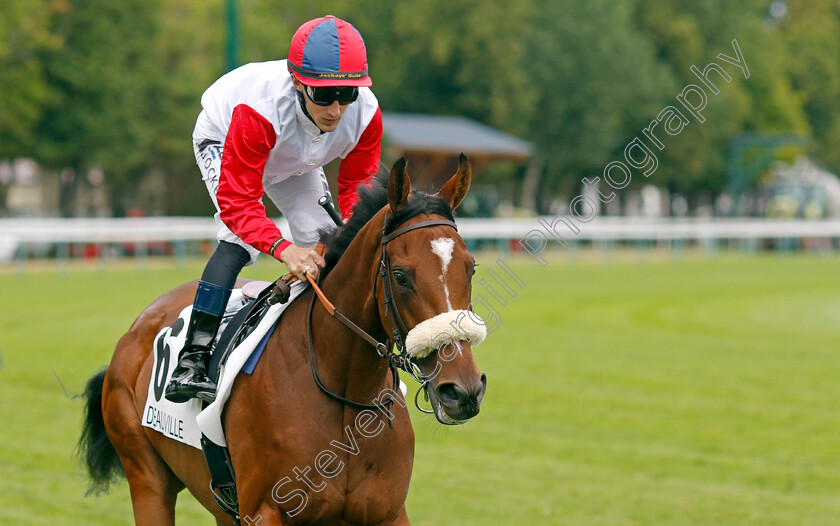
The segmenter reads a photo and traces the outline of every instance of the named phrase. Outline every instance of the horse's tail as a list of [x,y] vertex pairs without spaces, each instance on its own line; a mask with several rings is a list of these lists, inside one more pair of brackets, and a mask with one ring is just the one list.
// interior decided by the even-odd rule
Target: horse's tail
[[90,480],[90,484],[85,494],[107,492],[109,484],[120,476],[124,476],[120,459],[107,434],[105,427],[102,409],[102,391],[107,367],[89,379],[83,394],[85,405],[82,433],[77,445],[77,455],[85,465]]

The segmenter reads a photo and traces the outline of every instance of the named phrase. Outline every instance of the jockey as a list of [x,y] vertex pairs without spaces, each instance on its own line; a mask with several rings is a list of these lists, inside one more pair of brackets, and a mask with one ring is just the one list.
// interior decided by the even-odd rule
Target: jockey
[[[364,39],[350,23],[330,15],[305,22],[292,37],[288,59],[244,65],[219,78],[201,97],[202,108],[193,133],[194,151],[199,169],[216,209],[219,245],[204,269],[195,298],[184,349],[164,396],[170,401],[180,403],[196,397],[212,402],[216,386],[206,375],[209,353],[235,281],[244,266],[253,264],[261,251],[284,263],[292,273],[303,281],[307,273],[316,279],[325,259],[315,250],[319,230],[335,225],[317,201],[330,192],[322,167],[341,156],[338,178],[338,202],[341,215],[346,219],[356,198],[356,187],[376,173],[379,165],[382,122],[378,102],[370,88]],[[267,216],[261,200],[266,193],[288,221],[293,244]]]

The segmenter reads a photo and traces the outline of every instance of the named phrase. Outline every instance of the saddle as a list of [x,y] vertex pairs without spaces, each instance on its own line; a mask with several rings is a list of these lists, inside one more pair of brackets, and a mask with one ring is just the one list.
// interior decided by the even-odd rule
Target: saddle
[[[272,283],[260,281],[250,282],[242,287],[244,298],[244,303],[235,313],[223,320],[219,335],[213,347],[207,370],[207,376],[216,383],[219,381],[222,367],[232,351],[248,336],[254,331],[266,313],[269,307],[278,303],[282,304],[288,301],[290,294],[290,281],[285,280],[285,276]],[[273,332],[273,328],[267,334],[263,341],[255,351],[245,370],[249,375],[252,371],[263,350],[268,337]]]
[[[207,375],[213,382],[218,383],[222,366],[234,348],[247,337],[259,324],[269,307],[277,303],[284,304],[289,300],[292,284],[299,279],[290,271],[272,283],[261,281],[252,281],[242,287],[246,302],[229,321],[223,320],[219,332],[219,336],[213,346],[211,357],[208,366]],[[273,331],[273,327],[255,351],[244,369],[246,373],[251,374],[263,350],[268,337]],[[323,257],[328,249],[325,244],[319,241],[314,249]]]

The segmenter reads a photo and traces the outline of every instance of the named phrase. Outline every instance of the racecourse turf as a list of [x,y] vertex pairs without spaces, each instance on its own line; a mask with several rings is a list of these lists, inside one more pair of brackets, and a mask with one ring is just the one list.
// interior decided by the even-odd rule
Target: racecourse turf
[[[507,303],[505,307],[476,279],[473,291],[496,309],[496,329],[475,352],[479,366],[488,374],[488,390],[479,416],[461,428],[443,427],[426,415],[412,413],[418,442],[407,507],[414,525],[840,525],[840,257],[791,255],[650,257],[553,259],[544,267],[502,254],[525,287],[496,270],[516,294],[513,298],[488,275],[499,255],[479,254],[479,273]],[[159,266],[151,260],[142,270],[126,264],[63,269],[0,269],[0,525],[133,525],[127,484],[121,480],[107,495],[83,498],[86,482],[73,456],[83,405],[71,396],[81,391],[87,378],[108,362],[113,346],[141,309],[166,289],[199,276],[201,263]],[[214,520],[185,492],[178,505],[178,525],[212,525]],[[281,267],[265,262],[248,269],[247,277],[273,279]]]

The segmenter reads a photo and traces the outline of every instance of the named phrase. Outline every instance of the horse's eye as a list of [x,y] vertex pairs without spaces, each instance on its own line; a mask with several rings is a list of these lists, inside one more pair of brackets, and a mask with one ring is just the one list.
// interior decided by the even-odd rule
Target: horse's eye
[[403,272],[399,270],[395,270],[393,273],[395,283],[400,286],[408,286],[408,278]]

